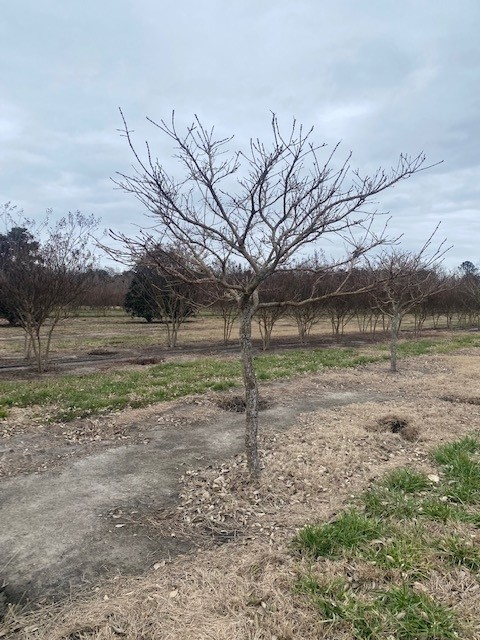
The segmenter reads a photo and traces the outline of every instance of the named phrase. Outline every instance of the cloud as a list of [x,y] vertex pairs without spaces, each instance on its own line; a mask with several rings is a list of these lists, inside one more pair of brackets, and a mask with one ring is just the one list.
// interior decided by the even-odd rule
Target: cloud
[[118,130],[122,126],[117,107],[121,105],[140,145],[148,138],[156,155],[173,171],[172,150],[144,117],[167,118],[175,108],[179,127],[189,123],[196,112],[208,125],[215,124],[219,135],[235,134],[234,145],[244,146],[251,137],[269,138],[270,110],[276,111],[281,123],[288,127],[293,116],[307,126],[315,125],[315,138],[332,146],[341,139],[340,156],[353,152],[353,165],[369,170],[394,164],[399,153],[425,151],[430,161],[445,160],[441,167],[421,175],[382,197],[378,209],[391,209],[396,231],[423,237],[442,217],[444,233],[456,242],[451,264],[467,259],[477,262],[474,245],[480,199],[478,184],[480,45],[477,30],[480,8],[476,0],[459,0],[455,3],[405,2],[310,0],[268,2],[208,0],[204,2],[153,3],[149,0],[85,0],[81,3],[23,1],[4,4],[0,26],[0,165],[0,201],[13,200],[30,213],[52,206],[59,214],[76,208],[101,215],[106,226],[120,225],[124,231],[132,221],[142,221],[141,204],[114,189],[110,177],[131,167],[132,157]]

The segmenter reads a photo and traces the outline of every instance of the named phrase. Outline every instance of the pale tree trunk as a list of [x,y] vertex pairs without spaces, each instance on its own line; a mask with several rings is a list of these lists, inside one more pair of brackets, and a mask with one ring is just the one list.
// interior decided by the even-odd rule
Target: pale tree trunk
[[167,345],[169,348],[173,348],[176,346],[178,330],[176,329],[174,321],[171,324],[169,318],[165,321],[167,336]]
[[391,319],[391,323],[390,358],[390,372],[395,373],[397,372],[397,357],[398,337],[401,321],[401,314],[399,310],[396,305],[394,305]]
[[48,330],[47,337],[46,346],[45,344],[44,360],[45,366],[47,366],[50,353],[51,344],[52,338],[53,333],[57,325],[61,321],[62,313],[64,314],[64,318],[67,317],[65,310],[59,309],[52,318],[50,326]]
[[226,346],[230,339],[231,333],[233,328],[233,324],[238,316],[237,312],[236,314],[230,312],[223,314],[223,341]]
[[38,373],[44,373],[44,365],[42,347],[42,342],[39,330],[35,328],[29,329],[29,334],[31,338],[31,343]]
[[296,319],[299,338],[302,345],[306,344],[307,340],[307,329],[305,323],[299,318]]
[[273,331],[274,321],[271,321],[268,317],[263,317],[258,320],[258,324],[262,340],[262,350],[265,351],[270,349],[271,341],[271,336]]
[[256,309],[258,297],[254,294],[249,295],[245,294],[239,301],[240,317],[240,341],[245,391],[246,421],[245,442],[248,468],[252,478],[258,477],[260,470],[258,451],[258,387],[257,380],[254,368],[252,342],[252,320]]
[[24,357],[27,361],[31,359],[32,349],[32,339],[31,335],[27,332],[25,333],[24,350]]

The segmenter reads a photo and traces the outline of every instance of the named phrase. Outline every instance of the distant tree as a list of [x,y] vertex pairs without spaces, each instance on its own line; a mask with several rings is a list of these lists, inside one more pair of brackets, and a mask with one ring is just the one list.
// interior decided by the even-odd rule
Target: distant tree
[[[262,340],[262,346],[263,350],[270,350],[272,332],[275,325],[287,312],[286,307],[276,303],[285,302],[287,290],[285,289],[284,275],[280,270],[272,275],[259,286],[259,304],[256,314],[256,318]],[[273,303],[273,304],[266,305],[263,303]]]
[[398,339],[401,323],[405,315],[429,297],[448,288],[448,280],[437,269],[446,250],[442,242],[432,255],[427,256],[427,251],[431,245],[433,234],[418,253],[403,251],[396,248],[384,251],[370,262],[372,272],[377,281],[377,285],[371,293],[375,306],[390,319],[390,372],[397,373],[397,351]]
[[144,317],[149,323],[154,319],[160,319],[166,328],[168,347],[175,347],[177,343],[178,333],[181,326],[187,319],[196,313],[198,305],[197,300],[198,293],[197,289],[177,276],[172,275],[168,267],[170,262],[174,261],[178,269],[182,257],[172,248],[163,249],[158,246],[147,251],[137,263],[129,290],[126,294],[124,308],[130,313],[139,317]]
[[[294,268],[282,272],[282,286],[284,290],[283,296],[285,300],[297,303],[286,308],[288,316],[294,320],[297,326],[298,336],[301,344],[306,344],[313,326],[320,321],[325,310],[323,296],[325,292],[323,285],[324,279],[321,275],[329,272],[328,264],[325,269],[325,261],[318,260],[318,255],[314,257],[297,263]],[[303,305],[301,301],[311,300]]]
[[462,275],[457,284],[458,291],[457,291],[460,302],[459,307],[461,315],[460,321],[465,326],[478,324],[480,320],[479,316],[480,312],[480,272],[471,262],[463,262],[460,268]]
[[[52,226],[46,217],[41,224],[36,237],[32,231],[26,232],[27,228],[36,229],[34,222],[25,220],[20,211],[21,224],[14,223],[10,232],[5,235],[9,240],[9,247],[0,264],[0,297],[7,302],[16,322],[26,333],[26,357],[33,351],[38,372],[42,373],[47,366],[53,333],[59,322],[73,312],[88,285],[89,275],[94,265],[93,257],[88,247],[91,233],[97,225],[97,220],[92,216],[86,216],[78,212],[69,214]],[[12,222],[12,210],[4,209],[4,219],[7,225]]]
[[[355,315],[355,296],[341,296],[333,296],[327,301],[326,310],[329,317],[332,331],[333,338],[337,341],[343,336],[346,325]],[[325,285],[332,291],[336,290],[346,275],[340,271],[336,273],[331,273],[329,278]],[[351,276],[352,284],[355,282],[355,271]]]
[[90,284],[88,288],[80,301],[80,305],[89,307],[98,311],[105,315],[108,308],[117,307],[123,307],[125,296],[128,290],[132,275],[128,272],[119,273],[109,268],[100,268],[98,269],[93,269],[90,275]]
[[210,308],[222,318],[223,332],[223,342],[226,346],[230,340],[234,324],[239,315],[238,306],[236,300],[223,293],[216,295],[215,300],[211,303]]
[[[136,240],[112,234],[124,242],[128,254],[142,252],[162,241],[179,247],[188,259],[188,269],[181,263],[170,262],[167,268],[172,275],[195,285],[215,284],[237,301],[240,321],[240,336],[246,404],[246,422],[245,441],[248,467],[253,478],[259,473],[258,441],[258,387],[252,351],[252,321],[261,307],[278,306],[276,301],[259,302],[259,288],[276,271],[290,267],[294,258],[323,239],[335,238],[346,247],[346,256],[331,267],[345,266],[346,278],[339,284],[342,290],[347,286],[352,262],[383,241],[383,233],[374,234],[372,224],[376,214],[368,212],[368,206],[378,194],[425,168],[423,153],[413,158],[403,155],[390,173],[380,169],[372,175],[363,175],[350,169],[350,156],[336,165],[335,149],[321,162],[320,155],[323,146],[312,142],[312,130],[306,130],[294,123],[290,131],[284,136],[274,115],[272,121],[272,142],[269,146],[257,139],[251,140],[248,152],[239,151],[229,155],[225,148],[232,138],[216,138],[214,130],[203,126],[198,119],[183,133],[178,132],[173,116],[171,123],[150,121],[158,131],[172,141],[184,175],[177,178],[160,164],[148,145],[143,158],[136,147],[125,120],[123,133],[136,161],[132,175],[120,174],[117,183],[123,190],[136,196],[145,206],[155,221],[153,233],[145,231]],[[232,282],[229,275],[232,262],[240,261],[251,275],[240,282]],[[308,304],[314,300],[308,299],[295,304]]]
[[475,266],[472,262],[467,260],[461,263],[460,268],[461,274],[464,276],[474,276],[478,274],[478,267]]
[[126,312],[133,316],[143,318],[149,323],[162,317],[162,313],[157,303],[158,295],[158,290],[153,288],[153,282],[158,276],[155,268],[144,265],[138,265],[134,270],[133,277],[125,296],[124,305]]
[[[42,259],[39,255],[39,244],[32,236],[25,227],[13,227],[5,234],[0,234],[0,269],[2,273],[12,272],[14,268],[18,269],[21,263],[27,267],[33,268]],[[0,300],[0,316],[5,317],[12,326],[17,326],[21,324],[15,302],[15,297],[11,297],[7,288],[2,288]],[[8,215],[8,210],[9,204],[4,205],[4,214]]]

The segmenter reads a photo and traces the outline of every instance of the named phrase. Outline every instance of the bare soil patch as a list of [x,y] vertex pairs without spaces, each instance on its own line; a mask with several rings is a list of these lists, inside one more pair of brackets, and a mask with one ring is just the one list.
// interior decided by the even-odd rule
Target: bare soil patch
[[[479,379],[480,356],[473,350],[446,356],[430,356],[403,361],[399,375],[389,375],[383,362],[352,370],[327,370],[322,373],[264,386],[264,393],[276,406],[262,413],[262,460],[265,468],[257,486],[246,483],[245,461],[241,453],[242,415],[218,409],[215,396],[172,403],[167,407],[123,412],[115,417],[117,430],[136,423],[140,433],[152,439],[140,449],[127,471],[133,473],[133,466],[147,463],[149,449],[157,446],[150,473],[163,474],[171,491],[162,506],[157,485],[149,484],[144,475],[136,484],[131,475],[122,499],[112,496],[92,508],[99,521],[105,516],[104,545],[117,545],[117,560],[109,567],[123,574],[105,582],[98,573],[86,576],[89,593],[22,617],[12,610],[5,622],[13,637],[56,640],[78,638],[101,640],[147,638],[278,640],[328,638],[328,627],[312,624],[312,608],[294,589],[299,564],[291,554],[290,541],[300,527],[309,522],[327,521],[336,515],[354,495],[391,469],[407,465],[432,473],[429,451],[432,447],[480,429],[480,406],[464,403],[446,403],[440,397],[449,394],[480,396]],[[480,604],[480,592],[459,572],[456,585],[439,576],[432,576],[428,588],[443,593],[443,599],[459,606],[467,619],[473,620]],[[143,536],[158,544],[145,548],[143,562],[122,564],[120,555],[135,550],[134,540]],[[162,448],[170,460],[179,446],[182,463],[168,472],[160,458]],[[179,540],[179,550],[189,550],[188,556],[178,555],[173,545],[165,555],[161,544]],[[101,455],[96,468],[104,464],[104,483],[113,471]],[[201,438],[208,440],[209,454],[195,446]],[[415,436],[406,440],[401,433],[409,428],[416,429]],[[84,548],[84,553],[98,552],[97,542]],[[123,455],[136,446],[119,447]],[[82,460],[95,460],[97,455],[89,455]],[[49,475],[63,473],[60,467]],[[117,450],[107,447],[106,455]],[[131,578],[128,573],[144,573]],[[29,481],[30,475],[18,477]]]

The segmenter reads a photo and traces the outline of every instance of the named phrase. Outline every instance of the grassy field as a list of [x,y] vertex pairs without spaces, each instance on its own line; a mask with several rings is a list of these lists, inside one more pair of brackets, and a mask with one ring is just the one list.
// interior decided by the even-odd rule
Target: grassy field
[[[64,421],[128,407],[140,407],[193,394],[199,394],[209,391],[224,391],[241,384],[241,368],[238,358],[219,358],[203,357],[179,362],[170,362],[144,367],[123,366],[112,370],[86,374],[68,374],[48,376],[41,378],[0,382],[0,417],[6,417],[10,407],[44,407],[50,421]],[[297,349],[285,352],[258,355],[255,360],[259,381],[267,381],[317,372],[327,367],[346,368],[388,359],[388,345],[382,344],[356,348]],[[417,356],[432,353],[446,353],[464,347],[480,347],[480,336],[473,334],[459,334],[438,339],[424,339],[399,343],[399,356]]]

